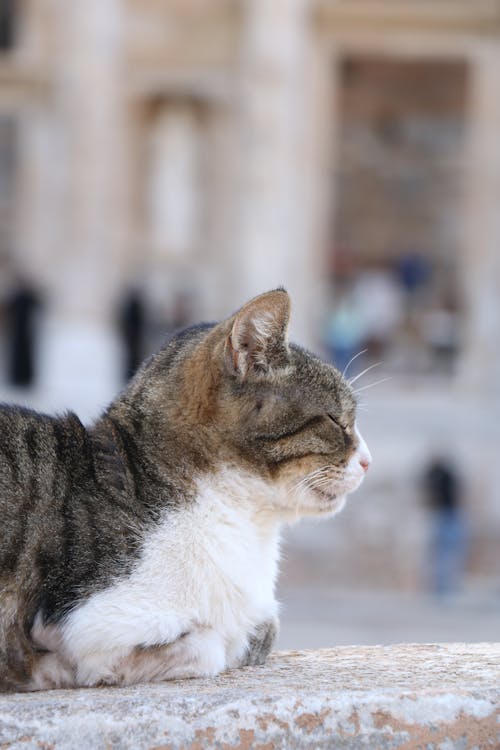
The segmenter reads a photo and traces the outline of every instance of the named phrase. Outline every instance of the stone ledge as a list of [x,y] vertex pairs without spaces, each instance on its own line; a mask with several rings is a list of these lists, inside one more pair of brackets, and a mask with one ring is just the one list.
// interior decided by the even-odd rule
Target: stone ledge
[[500,643],[490,644],[400,645],[385,647],[346,647],[313,651],[274,653],[265,666],[233,671],[214,679],[182,681],[128,688],[105,688],[0,696],[0,750],[84,750],[91,748],[164,750],[218,748],[222,750],[265,750],[301,748],[393,748],[439,750],[500,747]]

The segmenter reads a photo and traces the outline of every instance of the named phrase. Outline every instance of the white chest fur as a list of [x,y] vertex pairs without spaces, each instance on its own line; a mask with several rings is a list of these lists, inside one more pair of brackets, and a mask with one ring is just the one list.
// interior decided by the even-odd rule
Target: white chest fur
[[266,496],[270,491],[266,483],[232,472],[226,472],[200,481],[197,501],[185,510],[167,513],[145,542],[138,563],[128,577],[95,594],[71,613],[62,627],[61,649],[65,656],[76,668],[79,684],[92,684],[102,679],[113,682],[113,667],[135,648],[170,643],[186,633],[205,632],[217,640],[219,651],[216,665],[207,670],[218,671],[242,656],[251,631],[260,623],[277,615],[277,605],[274,598],[274,587],[277,571],[279,536],[278,522],[266,510]]

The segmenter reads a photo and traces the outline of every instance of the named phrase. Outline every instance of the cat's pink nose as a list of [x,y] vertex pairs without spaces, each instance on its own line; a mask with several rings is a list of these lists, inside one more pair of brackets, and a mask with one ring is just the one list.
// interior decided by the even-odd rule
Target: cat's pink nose
[[359,460],[359,462],[362,468],[365,473],[367,472],[371,462],[370,458],[367,456],[362,456]]

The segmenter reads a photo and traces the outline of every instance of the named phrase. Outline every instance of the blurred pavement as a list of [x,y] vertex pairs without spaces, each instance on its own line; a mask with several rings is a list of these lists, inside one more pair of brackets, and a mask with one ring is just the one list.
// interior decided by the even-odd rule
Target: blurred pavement
[[483,589],[466,592],[440,601],[426,593],[399,592],[384,590],[356,590],[320,588],[309,587],[279,590],[281,606],[281,631],[278,644],[279,649],[297,649],[331,647],[339,645],[384,645],[397,643],[466,642],[498,641],[500,637],[500,590]]

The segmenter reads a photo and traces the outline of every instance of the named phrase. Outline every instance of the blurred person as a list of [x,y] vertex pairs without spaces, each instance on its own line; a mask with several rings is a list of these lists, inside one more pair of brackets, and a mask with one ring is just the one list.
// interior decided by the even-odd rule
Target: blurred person
[[36,339],[37,316],[41,306],[41,300],[39,295],[31,282],[22,275],[18,273],[6,302],[5,310],[6,334],[8,365],[8,379],[11,384],[18,387],[28,388],[33,385],[36,375],[35,351]]
[[432,525],[430,545],[430,571],[432,589],[439,597],[459,591],[465,565],[466,553],[466,525],[461,503],[461,484],[455,468],[450,460],[444,456],[435,456],[424,471],[423,486],[427,503],[432,515]]
[[424,255],[416,251],[408,251],[401,254],[397,263],[398,277],[402,288],[409,299],[414,298],[420,290],[428,285],[432,276],[430,263]]
[[353,289],[353,298],[359,314],[362,318],[365,338],[364,342],[372,355],[376,357],[380,356],[393,340],[398,329],[401,325],[404,315],[401,291],[392,271],[382,268],[368,269],[359,274]]
[[361,351],[365,336],[363,321],[350,289],[345,288],[340,291],[338,300],[327,318],[325,329],[325,341],[330,359],[341,372],[345,370],[350,361]]
[[459,345],[459,325],[458,314],[453,310],[442,307],[435,307],[423,312],[419,321],[422,337],[432,354],[432,363],[437,370],[447,374],[452,372]]
[[124,350],[124,369],[123,374],[125,382],[134,375],[139,365],[144,357],[144,345],[145,323],[146,314],[142,294],[138,289],[130,289],[126,293],[122,302],[120,311],[119,322]]
[[428,258],[420,251],[408,250],[400,253],[393,266],[395,273],[394,277],[398,285],[401,297],[401,317],[399,329],[399,347],[400,363],[404,370],[413,374],[426,372],[430,367],[432,351],[429,343],[425,338],[422,323],[422,317],[426,310],[429,303],[429,296],[433,279],[433,268]]

